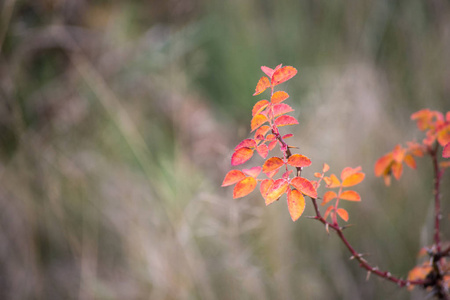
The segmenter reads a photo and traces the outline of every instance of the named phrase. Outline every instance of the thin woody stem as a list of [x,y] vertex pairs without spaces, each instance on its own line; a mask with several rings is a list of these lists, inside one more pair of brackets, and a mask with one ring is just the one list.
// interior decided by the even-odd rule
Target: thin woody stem
[[431,150],[429,152],[432,158],[434,177],[434,187],[433,191],[435,208],[435,217],[434,240],[436,247],[437,252],[440,253],[441,249],[440,232],[440,221],[441,217],[440,204],[440,184],[443,172],[443,170],[439,168],[439,166],[437,154],[439,145],[436,142],[436,146]]
[[360,267],[364,268],[370,273],[372,273],[380,277],[393,282],[402,287],[412,285],[424,285],[429,282],[426,280],[406,280],[393,276],[390,272],[386,271],[382,271],[377,268],[370,265],[363,257],[363,255],[357,252],[346,238],[343,233],[343,228],[335,224],[330,223],[323,218],[318,208],[317,202],[315,198],[311,198],[313,203],[316,215],[315,219],[321,222],[329,228],[335,231],[338,236],[347,248],[352,255],[351,258],[356,260],[360,263]]

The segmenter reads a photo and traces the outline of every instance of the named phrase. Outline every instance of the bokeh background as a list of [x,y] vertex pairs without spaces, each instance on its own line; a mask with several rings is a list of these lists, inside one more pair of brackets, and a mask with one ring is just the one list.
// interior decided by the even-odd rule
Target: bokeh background
[[[234,201],[231,188],[220,188],[235,145],[248,136],[252,105],[262,97],[251,97],[261,75],[260,66],[292,65],[299,70],[298,75],[282,86],[292,97],[288,100],[301,124],[283,130],[295,132],[291,142],[314,161],[304,173],[309,179],[326,161],[337,174],[346,166],[361,166],[368,176],[357,188],[364,200],[360,203],[344,203],[350,214],[351,228],[345,231],[350,241],[372,264],[404,278],[417,261],[418,249],[432,243],[432,177],[430,160],[420,159],[417,171],[405,170],[402,180],[387,188],[373,173],[373,163],[396,144],[423,137],[409,118],[412,113],[425,107],[442,111],[450,110],[450,3],[445,0],[349,0],[345,1],[187,0],[115,1],[88,0],[2,0],[0,8],[0,299],[421,299],[426,295],[419,291],[410,292],[373,276],[366,280],[366,272],[349,259],[349,253],[333,234],[328,235],[321,224],[303,217],[294,224],[290,219],[284,198],[266,208],[258,192]],[[443,235],[449,237],[449,178],[443,184]],[[313,215],[310,201],[304,215]]]

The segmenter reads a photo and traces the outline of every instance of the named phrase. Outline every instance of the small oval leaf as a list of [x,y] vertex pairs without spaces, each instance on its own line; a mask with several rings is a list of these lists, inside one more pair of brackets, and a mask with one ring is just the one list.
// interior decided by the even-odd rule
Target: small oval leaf
[[358,184],[365,178],[365,174],[361,172],[357,172],[359,173],[355,173],[347,177],[343,180],[342,185],[344,187],[348,187],[353,186]]
[[307,157],[303,155],[299,154],[295,154],[291,156],[290,156],[288,160],[288,164],[295,167],[308,167],[310,164],[311,166],[311,160]]
[[238,182],[235,187],[233,193],[233,197],[234,199],[243,197],[247,195],[252,192],[255,188],[257,184],[257,182],[255,178],[251,177],[246,177],[246,178]]
[[342,192],[339,197],[340,199],[350,201],[354,201],[358,202],[361,201],[361,198],[359,194],[355,191],[351,190],[347,190],[347,191]]
[[249,169],[243,169],[242,172],[249,176],[256,178],[260,173],[262,168],[259,166],[255,166],[257,167],[253,167]]
[[228,172],[225,177],[222,184],[222,187],[228,186],[240,181],[246,177],[244,173],[239,170],[232,170]]
[[283,160],[278,157],[273,157],[266,160],[266,161],[263,165],[263,171],[267,176],[272,177],[268,175],[274,171],[278,171],[279,168],[284,165],[284,164]]
[[294,187],[305,195],[306,195],[312,198],[317,198],[317,192],[313,185],[310,181],[305,178],[301,177],[296,177],[291,180],[290,184],[294,186]]
[[289,98],[289,96],[286,92],[282,91],[278,91],[274,93],[271,98],[271,102],[274,104],[280,103]]
[[252,139],[245,139],[236,146],[234,150],[237,150],[244,147],[251,148],[257,147],[256,146],[256,141]]
[[271,85],[270,81],[267,77],[263,76],[264,77],[261,77],[257,84],[255,91],[256,92],[252,95],[254,96],[258,95],[265,91]]
[[266,116],[261,114],[258,114],[254,116],[251,121],[251,130],[253,131],[259,127],[263,124],[268,121],[267,117]]
[[253,107],[252,112],[252,116],[254,116],[258,114],[262,111],[268,106],[269,102],[268,100],[259,100]]
[[231,160],[231,164],[234,166],[242,164],[249,160],[253,155],[253,150],[247,147],[242,147],[244,148],[240,148],[233,153]]
[[328,191],[324,194],[323,199],[321,205],[323,206],[327,204],[329,202],[337,197],[337,194],[333,191]]
[[292,125],[298,124],[298,121],[293,117],[288,115],[284,115],[279,117],[275,120],[275,125],[277,125],[279,127],[283,126]]
[[290,79],[296,75],[297,74],[297,70],[294,67],[290,66],[285,66],[275,71],[272,76],[272,85],[274,86],[284,82]]
[[286,191],[288,188],[288,183],[285,179],[281,178],[274,182],[268,190],[267,193],[265,200],[266,205],[268,205],[279,199]]
[[268,146],[265,144],[261,144],[263,145],[259,145],[256,149],[258,153],[261,157],[265,159],[268,156],[269,150]]
[[305,209],[305,201],[304,197],[302,193],[295,189],[291,190],[289,190],[288,193],[287,198],[288,208],[291,218],[294,222],[302,215]]
[[345,221],[347,222],[349,218],[348,212],[344,209],[342,208],[338,208],[337,210],[337,214]]

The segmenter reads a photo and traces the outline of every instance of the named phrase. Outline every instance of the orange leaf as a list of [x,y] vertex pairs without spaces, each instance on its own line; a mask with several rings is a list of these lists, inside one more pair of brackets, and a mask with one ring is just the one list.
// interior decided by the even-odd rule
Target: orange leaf
[[311,160],[307,157],[303,155],[297,154],[293,154],[295,155],[290,156],[287,163],[292,166],[297,167],[307,167],[311,164]]
[[395,162],[392,165],[392,173],[397,180],[399,180],[402,174],[403,170],[403,165],[401,163]]
[[341,173],[341,180],[345,181],[344,180],[351,175],[352,175],[362,170],[361,166],[354,168],[348,167],[344,168]]
[[416,169],[416,162],[414,158],[411,154],[407,154],[406,156],[405,154],[404,161],[410,168],[415,169]]
[[423,131],[424,130],[429,128],[433,117],[433,113],[428,109],[424,109],[412,114],[411,117],[412,120],[417,120],[417,125],[419,129]]
[[259,145],[256,149],[258,153],[261,157],[265,159],[268,155],[269,149],[267,145],[265,144],[261,144],[263,145]]
[[324,181],[326,182],[327,186],[327,188],[332,188],[339,187],[341,185],[339,180],[335,174],[331,174],[331,176],[329,177],[324,177]]
[[337,210],[337,214],[345,221],[347,222],[349,218],[348,213],[345,209],[341,208],[338,208]]
[[269,130],[270,130],[270,126],[266,125],[263,125],[256,130],[255,135],[255,140],[260,140],[264,139],[264,137]]
[[361,199],[360,195],[356,192],[352,190],[349,190],[342,192],[339,197],[340,199],[350,201],[361,201]]
[[253,150],[247,147],[243,147],[235,151],[232,156],[231,160],[231,164],[234,166],[242,164],[249,160],[252,156],[253,154]]
[[252,148],[256,147],[256,143],[255,140],[251,139],[246,139],[244,140],[236,146],[234,150],[237,150],[244,147],[251,148]]
[[255,166],[257,167],[253,167],[249,169],[243,169],[242,172],[249,176],[256,178],[260,173],[261,171],[261,167],[259,166]]
[[390,166],[393,160],[392,153],[389,153],[379,158],[375,164],[374,171],[376,176],[380,176],[384,174],[385,172]]
[[267,88],[271,86],[270,80],[266,77],[264,76],[262,77],[261,77],[257,84],[255,91],[256,92],[252,95],[254,96],[258,95],[265,91]]
[[275,71],[272,76],[272,85],[275,86],[286,81],[290,79],[297,74],[297,70],[294,67],[290,66],[285,66]]
[[275,120],[275,125],[279,126],[278,127],[290,125],[298,124],[298,121],[293,117],[288,115],[284,115],[279,117]]
[[240,181],[246,177],[243,172],[242,172],[239,170],[232,170],[228,172],[225,177],[222,184],[222,187],[228,186]]
[[322,173],[316,172],[314,174],[315,177],[320,178],[322,177]]
[[443,146],[448,145],[446,144],[450,143],[450,124],[440,129],[437,134],[437,139],[440,145]]
[[337,197],[337,194],[333,191],[328,191],[324,194],[323,199],[321,205],[323,206],[329,202]]
[[268,100],[259,100],[253,107],[252,112],[252,116],[254,116],[258,114],[262,111],[268,106],[269,102]]
[[260,192],[263,198],[266,199],[267,193],[271,186],[273,185],[274,181],[273,179],[265,179],[261,182],[260,187]]
[[395,161],[399,163],[401,163],[403,160],[406,150],[401,147],[400,145],[396,145],[393,151],[392,152],[392,156]]
[[288,98],[289,96],[286,92],[282,91],[278,91],[272,94],[271,101],[274,105],[275,104],[282,102]]
[[294,136],[293,135],[293,134],[287,134],[285,135],[281,138],[286,139]]
[[289,105],[282,103],[278,104],[275,104],[273,107],[273,116],[276,117],[290,112],[295,111]]
[[251,130],[253,131],[259,127],[263,124],[268,121],[267,117],[266,116],[261,114],[258,114],[254,116],[251,121]]
[[444,147],[442,156],[445,158],[449,158],[450,156],[450,143],[449,143]]
[[313,185],[310,181],[305,178],[301,177],[294,177],[290,182],[291,186],[292,185],[303,194],[312,198],[317,198],[317,192]]
[[272,157],[265,161],[265,162],[263,165],[263,171],[268,177],[272,177],[274,175],[270,176],[269,175],[274,171],[278,171],[279,168],[284,165],[284,164],[283,160],[278,157]]
[[303,214],[305,207],[305,200],[303,194],[298,191],[298,190],[294,189],[292,190],[288,190],[287,198],[288,208],[291,218],[294,222]]
[[329,165],[326,163],[324,163],[323,167],[322,172],[325,173],[330,169]]
[[343,180],[342,185],[344,187],[348,187],[353,186],[358,184],[365,178],[365,174],[361,172],[357,172],[359,173],[355,173],[347,177]]
[[333,206],[329,206],[326,210],[323,216],[324,219],[326,219],[332,210],[333,208]]
[[280,178],[273,183],[268,190],[267,193],[265,200],[266,205],[268,205],[277,200],[285,193],[288,188],[288,184],[286,180],[282,178]]
[[234,199],[243,197],[247,195],[252,192],[255,188],[257,184],[257,182],[255,178],[251,177],[246,177],[246,178],[238,182],[235,187],[233,193],[233,197]]

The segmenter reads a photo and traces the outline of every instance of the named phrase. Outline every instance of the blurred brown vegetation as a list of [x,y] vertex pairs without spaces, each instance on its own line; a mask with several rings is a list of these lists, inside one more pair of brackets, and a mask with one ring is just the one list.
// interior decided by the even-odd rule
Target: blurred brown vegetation
[[[300,124],[294,128],[294,144],[314,162],[305,173],[309,177],[327,161],[336,174],[345,166],[362,166],[368,176],[359,189],[364,202],[347,205],[353,227],[346,232],[350,241],[374,264],[404,278],[416,262],[417,250],[432,242],[431,165],[426,159],[419,162],[419,172],[406,170],[403,180],[386,189],[379,178],[373,176],[373,162],[397,143],[421,138],[408,116],[423,107],[447,112],[450,108],[450,3],[444,0],[419,1],[365,0],[338,1],[188,0],[118,1],[49,0],[33,1],[3,0],[0,4],[0,299],[419,299],[425,295],[419,291],[412,293],[374,277],[367,281],[365,272],[348,259],[349,255],[334,235],[329,237],[319,223],[303,218],[292,224],[283,200],[266,208],[256,192],[244,199],[232,200],[231,189],[220,188],[234,145],[249,134],[250,110],[257,99],[251,96],[261,74],[259,66],[292,65],[300,71],[285,87]],[[449,178],[443,184],[443,235],[449,238]],[[312,214],[309,202],[305,215]]]

